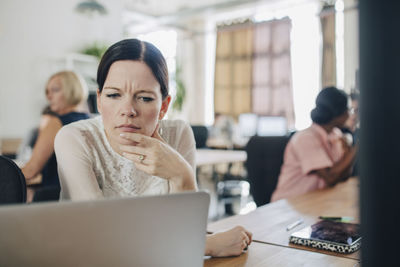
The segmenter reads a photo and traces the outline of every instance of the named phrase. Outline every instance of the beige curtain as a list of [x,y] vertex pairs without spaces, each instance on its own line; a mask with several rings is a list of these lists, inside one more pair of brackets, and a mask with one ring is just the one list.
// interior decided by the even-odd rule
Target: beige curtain
[[322,88],[329,86],[336,86],[336,58],[335,35],[335,11],[334,6],[329,5],[325,5],[322,10],[320,14],[321,27],[323,40],[321,79]]
[[214,91],[214,106],[215,112],[230,115],[236,118],[239,114],[244,113],[251,112],[251,84],[252,62],[253,34],[253,25],[249,22],[221,27],[218,28],[217,39]]
[[294,126],[294,117],[291,64],[290,57],[290,39],[291,21],[288,18],[255,24],[250,22],[220,27],[218,28],[217,37],[215,77],[214,86],[214,108],[215,112],[233,116],[235,118],[242,113],[254,113],[267,116],[281,116],[286,117],[289,129]]
[[290,38],[291,22],[289,18],[275,20],[256,24],[254,31],[253,71],[252,76],[252,112],[260,115],[271,116],[281,116],[287,118],[288,127],[291,128],[294,126],[294,109],[293,102],[292,79],[290,52]]

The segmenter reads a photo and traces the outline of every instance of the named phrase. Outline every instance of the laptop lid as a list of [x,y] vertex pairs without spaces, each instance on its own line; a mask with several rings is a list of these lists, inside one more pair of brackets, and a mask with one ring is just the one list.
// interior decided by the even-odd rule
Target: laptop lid
[[203,266],[207,217],[208,217],[209,195],[205,192],[188,192],[176,194],[79,202],[59,202],[18,206],[8,206],[0,208],[0,266],[156,266]]

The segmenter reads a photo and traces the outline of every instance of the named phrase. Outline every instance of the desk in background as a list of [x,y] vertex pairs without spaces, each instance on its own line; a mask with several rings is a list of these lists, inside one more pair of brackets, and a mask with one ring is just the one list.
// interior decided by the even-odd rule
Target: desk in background
[[212,170],[211,177],[216,186],[217,182],[220,180],[219,176],[220,176],[216,169],[217,165],[223,164],[227,164],[227,170],[223,173],[230,173],[232,165],[236,163],[243,163],[247,160],[247,155],[245,151],[239,150],[230,150],[208,149],[196,149],[196,177],[198,178],[200,172],[200,168],[207,166],[211,166]]
[[244,179],[244,169],[243,164],[247,158],[246,152],[241,150],[230,150],[208,149],[196,149],[196,177],[199,187],[199,188],[208,190],[211,194],[210,209],[209,215],[210,219],[214,220],[225,214],[226,211],[225,202],[227,196],[222,194],[221,186],[219,190],[218,183],[222,181],[235,179],[236,181],[240,181]]
[[3,138],[5,139],[0,139],[0,155],[3,155],[13,159],[15,159],[16,156],[18,152],[18,150],[23,140],[20,138]]
[[[304,250],[308,250],[326,254],[354,259],[360,259],[360,251],[350,254],[341,254],[300,246],[289,244],[289,238],[290,234],[299,230],[318,221],[318,216],[322,215],[327,216],[349,216],[355,218],[354,222],[359,222],[359,216],[358,212],[359,208],[358,200],[359,182],[357,178],[351,178],[345,182],[338,184],[334,187],[315,191],[302,196],[290,199],[279,200],[258,208],[256,210],[245,215],[238,215],[231,217],[209,224],[208,229],[211,232],[222,231],[240,224],[253,233],[253,241],[288,247],[294,247]],[[290,231],[286,231],[286,227],[300,218],[304,219],[304,223],[296,227]]]
[[212,165],[224,163],[228,163],[245,162],[247,158],[247,155],[245,151],[239,150],[230,150],[210,149],[197,149],[196,152],[196,166],[198,167],[206,165]]

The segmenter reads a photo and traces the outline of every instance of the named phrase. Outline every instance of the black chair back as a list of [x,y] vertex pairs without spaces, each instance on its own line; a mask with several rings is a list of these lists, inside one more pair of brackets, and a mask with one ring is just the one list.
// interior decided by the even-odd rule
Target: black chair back
[[5,204],[26,203],[26,185],[25,178],[20,168],[10,159],[0,155],[0,205]]
[[283,159],[285,148],[291,136],[253,136],[246,145],[247,158],[246,165],[248,176],[248,180],[250,184],[250,191],[257,206],[260,206],[269,203],[272,194],[276,187],[281,167],[283,163]]
[[206,126],[198,125],[192,125],[191,127],[193,132],[196,144],[196,148],[205,148],[208,137],[208,129]]

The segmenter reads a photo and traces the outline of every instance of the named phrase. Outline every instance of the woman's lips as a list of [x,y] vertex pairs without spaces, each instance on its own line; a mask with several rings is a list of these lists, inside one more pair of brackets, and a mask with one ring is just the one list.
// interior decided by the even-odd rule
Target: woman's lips
[[141,129],[140,128],[132,125],[122,125],[117,127],[120,131],[125,132],[137,132]]

